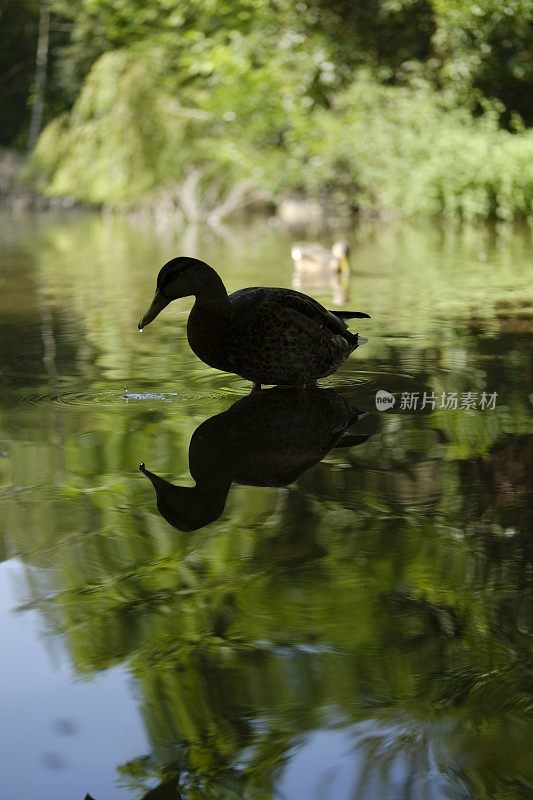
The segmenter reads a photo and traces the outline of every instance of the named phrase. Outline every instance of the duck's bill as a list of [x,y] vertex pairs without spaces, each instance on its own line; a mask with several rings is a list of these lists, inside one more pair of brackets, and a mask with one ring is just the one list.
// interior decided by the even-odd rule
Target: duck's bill
[[345,256],[340,259],[339,265],[340,269],[341,270],[339,270],[342,275],[349,275],[351,272],[350,265],[348,260]]
[[158,496],[162,496],[169,488],[172,489],[173,487],[169,482],[155,474],[146,468],[144,462],[141,462],[139,466],[140,472],[148,478],[151,482],[158,495]]
[[158,315],[171,301],[165,297],[157,290],[150,306],[138,324],[138,329],[141,330],[154,320]]

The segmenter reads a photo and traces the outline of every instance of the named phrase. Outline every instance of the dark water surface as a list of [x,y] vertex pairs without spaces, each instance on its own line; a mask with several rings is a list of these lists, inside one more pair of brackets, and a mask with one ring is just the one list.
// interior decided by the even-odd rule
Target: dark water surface
[[[140,336],[135,325],[152,296],[158,267],[177,253],[197,254],[218,268],[230,290],[249,285],[291,285],[290,234],[260,223],[217,233],[195,228],[181,234],[116,220],[83,215],[76,218],[4,218],[0,220],[0,608],[1,657],[0,796],[13,800],[81,800],[87,791],[97,800],[138,798],[158,785],[152,799],[289,800],[525,800],[533,797],[531,633],[533,628],[532,241],[529,229],[445,229],[384,224],[351,230],[354,273],[350,286],[302,285],[319,299],[371,313],[355,327],[370,340],[319,390],[303,395],[275,390],[249,397],[246,381],[202,365],[188,348],[185,326],[190,300],[175,302]],[[378,389],[394,395],[395,405],[384,412],[375,409]],[[159,494],[159,513],[153,485],[137,468],[144,461]]]

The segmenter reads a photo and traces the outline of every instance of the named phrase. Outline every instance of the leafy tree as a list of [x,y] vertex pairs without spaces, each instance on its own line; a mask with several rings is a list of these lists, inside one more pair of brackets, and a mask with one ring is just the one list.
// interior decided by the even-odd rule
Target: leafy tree
[[472,3],[461,0],[433,0],[436,20],[436,31],[434,37],[435,48],[441,59],[440,75],[442,82],[456,88],[462,101],[476,104],[481,109],[488,100],[496,100],[507,125],[519,124],[522,119],[527,126],[533,123],[531,96],[533,85],[533,4],[532,0],[489,0]]

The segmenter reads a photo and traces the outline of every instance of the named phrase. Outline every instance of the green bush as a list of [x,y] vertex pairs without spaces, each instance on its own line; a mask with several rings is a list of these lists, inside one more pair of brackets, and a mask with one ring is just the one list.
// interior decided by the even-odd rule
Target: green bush
[[41,176],[47,193],[72,196],[85,201],[122,205],[150,201],[182,182],[192,170],[201,170],[226,187],[245,180],[276,200],[293,191],[367,212],[403,215],[437,215],[468,220],[487,218],[509,219],[530,217],[533,203],[533,135],[529,132],[511,134],[498,128],[495,117],[473,118],[467,111],[454,108],[449,98],[436,92],[423,83],[407,87],[382,85],[361,70],[348,88],[337,93],[329,108],[312,102],[308,77],[320,62],[320,52],[288,47],[282,59],[263,53],[261,65],[253,70],[252,61],[261,50],[250,46],[250,40],[236,34],[231,43],[213,47],[209,55],[210,75],[201,91],[185,86],[174,96],[155,57],[129,50],[107,53],[96,62],[71,113],[51,123],[41,137],[32,162],[33,173]]
[[499,129],[492,118],[474,119],[466,112],[451,108],[441,96],[425,87],[413,88],[381,86],[362,76],[338,97],[332,109],[316,112],[314,122],[314,137],[307,163],[300,172],[302,190],[315,194],[336,193],[341,200],[364,210],[379,212],[388,211],[406,216],[426,214],[468,219],[493,217],[505,220],[531,216],[533,209],[533,135],[529,132],[514,134]]
[[179,178],[181,169],[180,146],[183,141],[183,121],[168,112],[170,100],[159,86],[160,72],[155,58],[133,51],[124,50],[106,53],[94,65],[70,114],[65,114],[50,123],[41,136],[31,161],[30,174],[40,177],[43,190],[52,195],[68,195],[83,201],[119,205],[149,198],[165,179]]

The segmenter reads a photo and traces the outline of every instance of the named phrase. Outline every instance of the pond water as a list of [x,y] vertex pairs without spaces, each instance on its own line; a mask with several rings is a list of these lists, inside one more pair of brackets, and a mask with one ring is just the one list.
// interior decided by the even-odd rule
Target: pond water
[[[97,800],[149,798],[284,800],[524,800],[533,796],[531,633],[533,616],[532,469],[532,240],[529,228],[446,228],[380,223],[342,232],[353,244],[351,285],[305,284],[300,288],[332,306],[342,304],[372,314],[355,326],[368,340],[321,389],[304,394],[271,390],[248,397],[249,384],[199,363],[187,345],[185,327],[190,299],[175,302],[140,336],[135,325],[151,299],[159,266],[179,252],[200,256],[218,269],[231,290],[250,285],[291,285],[290,232],[259,222],[229,229],[156,230],[142,223],[88,215],[0,219],[0,590],[2,654],[0,754],[3,796],[20,800],[82,800],[87,791]],[[378,411],[375,392],[392,394],[394,405]]]

